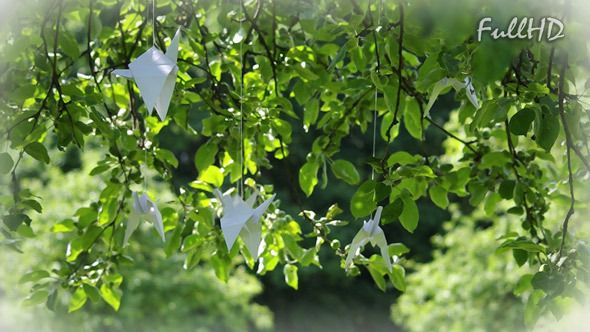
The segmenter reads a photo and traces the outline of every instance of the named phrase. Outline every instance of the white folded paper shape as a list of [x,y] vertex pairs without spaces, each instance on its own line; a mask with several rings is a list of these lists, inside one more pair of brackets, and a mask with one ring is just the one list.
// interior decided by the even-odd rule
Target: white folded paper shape
[[153,202],[146,192],[145,192],[139,197],[136,191],[132,193],[134,200],[130,214],[125,234],[123,246],[124,248],[126,246],[131,235],[134,231],[139,223],[140,220],[145,220],[151,222],[154,226],[162,239],[165,242],[164,228],[161,214],[157,207],[157,202]]
[[373,246],[377,246],[380,248],[382,256],[390,273],[392,271],[391,256],[389,255],[388,246],[383,230],[380,228],[379,224],[383,208],[379,206],[375,214],[375,217],[369,220],[364,222],[363,226],[359,231],[352,241],[346,261],[345,266],[347,269],[351,264],[353,259],[360,251],[361,247],[370,242]]
[[228,251],[232,248],[238,236],[241,236],[250,254],[256,261],[258,257],[258,252],[261,240],[262,228],[260,221],[262,215],[270,205],[275,198],[276,194],[265,201],[255,209],[252,209],[258,194],[257,190],[244,202],[237,194],[233,196],[222,194],[218,189],[214,189],[214,193],[223,204],[224,214],[221,220],[221,227],[225,240]]
[[437,98],[441,91],[450,86],[452,86],[457,92],[461,89],[465,89],[467,98],[473,105],[477,109],[479,108],[479,104],[476,96],[475,91],[470,78],[465,78],[464,82],[460,82],[460,81],[454,78],[449,78],[445,77],[434,85],[430,96],[428,104],[425,109],[424,113],[424,117],[428,116],[430,110]]
[[177,63],[178,50],[179,46],[180,29],[179,27],[172,41],[165,54],[153,46],[128,65],[130,69],[116,69],[112,73],[135,81],[143,98],[149,114],[151,116],[154,106],[162,122],[166,116],[174,89],[178,70]]

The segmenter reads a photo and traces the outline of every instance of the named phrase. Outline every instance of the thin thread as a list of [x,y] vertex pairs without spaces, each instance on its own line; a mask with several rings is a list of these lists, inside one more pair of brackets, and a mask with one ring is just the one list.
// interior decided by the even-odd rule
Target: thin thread
[[155,1],[157,0],[152,0],[152,26],[153,24],[152,31],[152,46],[155,46],[155,25],[156,27],[155,20]]
[[[241,198],[244,199],[244,182],[243,178],[244,172],[244,156],[245,158],[244,149],[243,126],[243,91],[244,85],[243,81],[244,77],[244,67],[242,62],[243,52],[243,35],[240,44],[239,60],[240,64],[240,126],[239,130],[240,134],[240,178]],[[243,0],[240,0],[239,13],[240,30],[239,31],[240,35],[242,32],[242,12]]]
[[[374,109],[373,130],[373,138],[372,153],[372,157],[375,158],[376,156],[376,142],[377,122],[377,98],[378,92],[377,88],[375,88],[374,99]],[[375,176],[374,172],[375,174],[374,168],[372,168],[371,179],[374,180]]]
[[[377,122],[377,118],[378,114],[377,105],[378,89],[375,85],[374,101],[374,105],[373,128],[373,132],[372,153],[372,157],[375,158],[376,156],[376,144]],[[381,13],[381,1],[379,1],[377,22],[378,26]],[[371,169],[371,180],[375,180],[375,171],[373,167]],[[375,218],[374,217],[373,213],[371,213],[371,219]],[[379,73],[379,67],[377,67],[377,73]],[[378,47],[377,43],[375,43],[375,47]],[[375,53],[378,54],[378,52]]]
[[[147,151],[146,140],[144,137],[144,163],[146,174],[144,174],[144,186],[146,192],[147,190],[147,172],[148,168],[147,161]],[[147,137],[147,134],[146,135]]]

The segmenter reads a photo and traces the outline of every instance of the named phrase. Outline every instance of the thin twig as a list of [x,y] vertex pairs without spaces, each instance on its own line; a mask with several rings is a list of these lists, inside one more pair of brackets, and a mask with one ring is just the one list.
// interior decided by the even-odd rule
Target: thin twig
[[568,176],[570,196],[571,201],[570,206],[563,223],[562,239],[560,249],[559,248],[558,260],[561,258],[565,242],[570,218],[575,213],[574,206],[575,201],[573,175],[571,164],[571,155],[570,151],[574,145],[572,141],[571,136],[565,116],[564,105],[564,97],[565,73],[568,63],[568,54],[565,53],[559,80],[559,85],[558,89],[559,93],[558,100],[559,98],[559,111],[561,120],[564,128],[566,139],[566,148],[568,172]]

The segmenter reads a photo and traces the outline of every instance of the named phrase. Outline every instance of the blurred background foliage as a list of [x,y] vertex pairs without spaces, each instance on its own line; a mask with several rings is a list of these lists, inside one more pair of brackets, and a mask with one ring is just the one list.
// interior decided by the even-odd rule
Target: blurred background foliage
[[[31,212],[33,235],[24,233],[19,246],[23,253],[17,253],[4,245],[0,250],[0,331],[265,331],[397,331],[525,331],[526,302],[532,290],[529,279],[539,268],[533,264],[518,266],[511,251],[496,253],[504,234],[521,228],[519,216],[495,212],[511,207],[503,202],[490,214],[481,206],[470,206],[467,198],[451,195],[449,209],[442,209],[425,197],[416,201],[420,214],[419,227],[411,235],[397,222],[384,227],[388,241],[404,243],[410,250],[406,267],[408,288],[403,295],[389,284],[387,294],[379,290],[366,269],[355,279],[344,274],[340,258],[324,245],[318,253],[322,268],[301,265],[298,270],[299,287],[296,291],[286,285],[282,267],[260,276],[248,269],[240,255],[231,261],[232,268],[226,283],[221,283],[209,264],[197,264],[191,269],[183,269],[187,254],[165,249],[150,225],[143,223],[123,256],[119,257],[117,273],[123,276],[120,309],[116,314],[106,302],[88,299],[82,310],[67,314],[71,294],[64,291],[53,313],[41,306],[24,307],[20,304],[30,291],[30,283],[18,283],[23,274],[34,270],[58,268],[72,237],[51,229],[66,216],[73,216],[78,208],[96,202],[105,185],[89,174],[104,156],[100,142],[88,138],[82,151],[71,145],[65,149],[55,134],[49,133],[45,141],[52,159],[50,165],[42,165],[31,158],[24,158],[18,168],[20,187],[31,190],[43,204],[43,213]],[[497,3],[466,1],[413,1],[406,6],[408,30],[413,37],[405,46],[417,54],[416,61],[421,62],[433,39],[444,38],[446,48],[451,49],[473,36],[478,19],[485,15],[503,23],[515,16],[558,16],[564,5],[556,1],[514,1]],[[171,122],[153,136],[159,147],[172,151],[179,165],[170,172],[170,185],[152,170],[150,189],[163,203],[175,200],[174,188],[186,186],[200,176],[193,163],[196,152],[206,141],[206,136],[194,135],[176,122]],[[525,42],[484,40],[473,53],[473,75],[476,87],[501,79]],[[450,163],[459,162],[463,147],[432,126],[426,127],[424,144],[400,125],[390,150],[437,156]],[[364,162],[372,149],[372,131],[353,126],[341,142],[338,157],[353,162],[363,180],[370,178],[371,168]],[[256,179],[257,183],[272,184],[281,208],[289,215],[298,216],[300,209],[293,196],[282,159],[268,158],[266,168]],[[330,173],[328,186],[316,189],[313,198],[305,200],[305,208],[323,216],[333,203],[347,208],[357,188],[337,179]],[[464,103],[465,95],[450,93],[439,97],[431,118],[451,131],[467,134],[464,128],[465,113],[471,111]],[[285,118],[290,124],[289,162],[295,170],[305,164],[311,146],[322,131],[314,127],[302,126],[301,119]],[[340,17],[351,6],[325,2],[316,14],[311,1],[295,1],[290,5],[310,20],[330,20],[330,13]],[[578,189],[576,197],[581,206],[570,222],[573,232],[581,239],[589,239],[589,228],[585,212],[588,193]],[[536,329],[540,331],[560,331],[567,323],[570,330],[581,331],[585,325],[576,324],[588,316],[575,313],[575,318],[563,318],[561,325],[554,325],[552,315],[546,311]],[[178,107],[192,115],[185,120],[189,128],[201,133],[210,114],[203,111],[205,101],[199,100],[193,104]],[[566,198],[553,196],[553,209],[546,216],[546,228],[558,229],[569,202]],[[101,25],[108,29],[116,23],[116,1],[105,0],[95,3]],[[557,183],[568,177],[564,166],[565,147],[555,146],[552,152],[559,161],[559,169],[545,163],[551,171],[544,180]],[[581,9],[572,11],[567,33],[587,36]],[[580,74],[589,69],[585,53],[588,47],[563,41],[560,45],[579,57]],[[344,244],[350,243],[358,227],[335,227],[329,235]],[[216,17],[214,13],[207,13],[207,26],[213,33],[223,33],[224,17]],[[173,20],[170,10],[180,2],[162,0],[157,2],[161,15]],[[37,4],[42,11],[45,1],[25,1],[10,5],[15,14]],[[4,31],[23,29],[9,20],[4,9],[1,14]],[[567,313],[570,302],[550,309],[555,317]],[[73,20],[70,26],[76,39],[83,40],[82,31]],[[0,181],[5,194],[10,191],[10,176],[1,176]],[[360,225],[346,208],[339,218]],[[5,57],[19,55],[5,44],[1,50]],[[294,102],[293,113],[304,114],[304,106]],[[385,141],[378,140],[377,155],[384,154]],[[313,231],[309,224],[300,223],[303,235]],[[126,101],[126,90],[119,87],[115,95]],[[500,146],[506,143],[496,136],[489,146]],[[306,247],[314,246],[314,238],[299,243]],[[572,9],[585,8],[579,1],[572,4]],[[213,6],[214,1],[204,1],[203,6]],[[230,82],[228,77],[220,76],[220,82]],[[20,82],[10,82],[15,91]],[[493,96],[495,86],[485,92]],[[373,110],[368,101],[363,107]]]

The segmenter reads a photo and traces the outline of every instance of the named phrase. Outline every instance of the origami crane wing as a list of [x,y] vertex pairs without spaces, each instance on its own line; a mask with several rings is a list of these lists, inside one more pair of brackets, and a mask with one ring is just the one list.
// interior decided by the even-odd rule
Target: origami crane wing
[[165,55],[158,48],[152,47],[129,64],[129,69],[118,69],[113,71],[113,74],[135,80],[150,115],[154,107],[162,121],[165,119],[173,92],[176,80],[178,69],[176,65],[179,45],[180,27],[176,33]]
[[165,54],[172,62],[176,64],[178,55],[179,42],[180,34],[180,28],[178,28],[172,40],[170,45],[167,50]]
[[262,229],[261,223],[255,221],[254,215],[245,223],[239,234],[252,258],[256,261],[258,257],[258,253],[261,241]]
[[446,77],[436,83],[435,84],[430,95],[429,101],[424,111],[424,117],[428,116],[430,110],[437,98],[441,91],[448,87],[450,84],[447,78]]
[[465,82],[466,95],[468,99],[473,105],[476,109],[479,109],[479,105],[476,94],[475,95],[475,90],[470,79],[466,77]]
[[160,118],[163,120],[165,119],[168,109],[173,93],[176,81],[178,71],[178,67],[176,66],[178,53],[180,33],[180,28],[178,28],[172,41],[165,54],[166,57],[174,64],[174,68],[172,70],[167,76],[165,82],[157,99],[156,98],[155,107],[157,112]]
[[[173,73],[176,64],[163,54],[161,51],[154,47],[152,47],[131,63],[130,62],[129,67],[146,105],[148,112],[151,113],[164,88],[169,75]],[[158,112],[162,120],[164,120],[161,115],[167,112],[167,104],[165,109]]]
[[136,209],[132,208],[130,214],[125,232],[123,247],[127,247],[126,246],[130,237],[139,224],[139,218],[140,220],[139,214],[134,210]]
[[148,198],[147,193],[144,192],[141,196],[138,196],[137,192],[133,192],[134,203],[133,204],[133,209],[139,214],[137,215],[141,215],[147,212],[148,210],[147,202]]
[[124,77],[128,79],[133,80],[133,75],[131,70],[127,69],[115,69],[117,70],[113,70],[112,74],[113,74]]
[[276,195],[277,194],[273,194],[270,198],[265,201],[259,206],[255,209],[254,210],[254,216],[255,222],[258,222],[262,216],[268,208],[274,199]]
[[222,230],[228,251],[231,249],[242,229],[246,223],[254,214],[254,210],[248,207],[247,204],[238,197],[233,198],[226,195],[220,195],[220,193],[217,189],[216,194],[221,199],[224,209],[224,215],[220,221]]
[[377,246],[380,248],[381,254],[390,273],[391,271],[392,273],[391,257],[388,250],[388,245],[384,234],[382,230],[379,228],[380,232],[372,235],[370,241],[373,246]]
[[370,233],[366,232],[362,227],[357,234],[356,234],[351,243],[348,254],[346,259],[345,266],[347,269],[351,264],[353,259],[359,252],[361,247],[370,241]]
[[[258,253],[261,241],[262,229],[262,225],[260,222],[262,215],[268,208],[274,199],[276,194],[270,198],[265,201],[259,206],[253,210],[253,214],[251,218],[245,223],[244,227],[240,233],[240,235],[253,259],[257,261]],[[251,197],[256,195],[252,195],[248,200],[249,202]],[[250,201],[253,205],[254,200]]]
[[471,78],[465,78],[464,82],[461,82],[454,78],[449,79],[445,77],[438,82],[434,85],[427,105],[424,112],[425,117],[429,115],[429,112],[441,91],[450,86],[451,86],[457,91],[464,89],[466,90],[466,95],[468,99],[473,105],[477,109],[479,108],[479,104],[476,97],[475,90],[471,82]]
[[381,250],[381,254],[389,271],[392,272],[391,259],[388,250],[388,245],[383,231],[379,226],[381,216],[383,207],[379,206],[373,218],[363,224],[363,227],[359,231],[352,241],[346,261],[345,266],[348,267],[352,262],[353,257],[357,255],[360,248],[364,245],[369,242],[374,246],[378,246]]
[[123,247],[126,246],[130,237],[138,225],[140,220],[144,219],[149,221],[153,224],[161,238],[165,243],[165,239],[162,216],[156,205],[147,194],[147,192],[145,192],[139,197],[136,191],[132,193],[134,200],[125,232]]
[[148,209],[147,216],[150,220],[156,229],[161,238],[162,238],[163,242],[165,242],[165,237],[163,223],[162,216],[159,210],[154,202],[150,200],[147,204],[149,205]]

